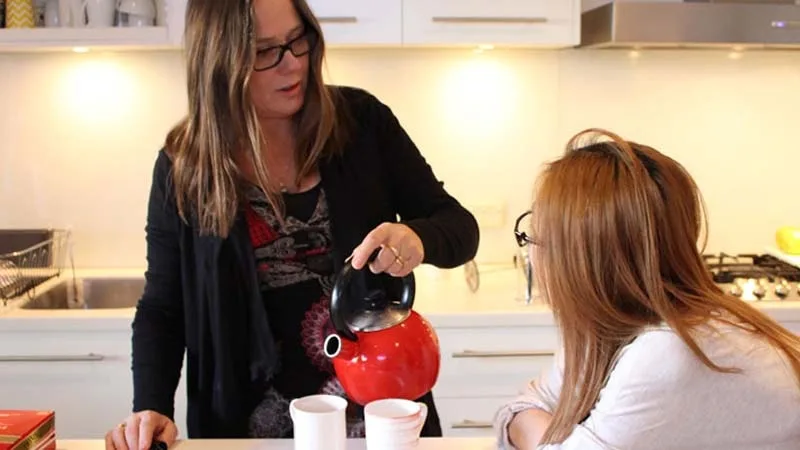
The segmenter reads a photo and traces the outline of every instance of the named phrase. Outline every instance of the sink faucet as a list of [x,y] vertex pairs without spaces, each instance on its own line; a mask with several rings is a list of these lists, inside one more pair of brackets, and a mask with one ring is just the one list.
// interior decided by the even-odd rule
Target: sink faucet
[[533,269],[528,250],[527,245],[521,248],[518,254],[514,256],[514,267],[522,271],[525,282],[524,295],[524,300],[527,305],[531,304],[533,295]]
[[523,225],[523,221],[527,219],[532,213],[531,209],[524,212],[516,219],[514,227],[514,234],[515,240],[519,248],[518,252],[514,257],[514,267],[523,271],[525,282],[525,294],[524,292],[525,303],[529,305],[532,301],[533,293],[533,270],[529,252],[532,241],[525,230],[528,227]]

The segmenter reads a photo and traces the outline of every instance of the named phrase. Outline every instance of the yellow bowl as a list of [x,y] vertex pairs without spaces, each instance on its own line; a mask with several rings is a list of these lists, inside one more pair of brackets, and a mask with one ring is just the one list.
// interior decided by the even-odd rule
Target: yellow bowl
[[778,229],[776,233],[776,243],[779,249],[783,252],[790,255],[800,255],[800,227],[785,226]]

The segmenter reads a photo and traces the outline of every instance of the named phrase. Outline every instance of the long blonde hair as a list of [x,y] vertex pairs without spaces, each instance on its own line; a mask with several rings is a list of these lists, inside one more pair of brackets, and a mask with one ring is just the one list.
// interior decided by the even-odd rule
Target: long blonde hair
[[[188,223],[190,215],[196,219],[200,234],[228,235],[243,197],[243,177],[234,157],[239,154],[254,167],[258,184],[266,193],[269,201],[280,217],[284,211],[280,195],[268,189],[270,176],[262,157],[262,135],[255,109],[250,97],[249,87],[255,56],[254,13],[251,1],[189,0],[186,15],[185,40],[188,106],[188,115],[167,134],[166,149],[174,163],[173,176],[177,207],[181,218]],[[304,105],[294,119],[297,142],[297,181],[308,175],[322,158],[342,150],[344,135],[338,117],[336,95],[324,84],[322,74],[325,49],[321,28],[305,0],[293,0],[293,4],[306,27],[314,34],[315,44],[310,54],[309,80]]]
[[664,322],[671,327],[706,366],[719,372],[736,372],[737,368],[719,367],[704,354],[692,336],[692,328],[713,318],[762,335],[787,355],[800,383],[800,338],[740,299],[727,295],[715,284],[698,248],[702,233],[704,239],[705,208],[694,180],[679,163],[649,147],[625,140],[605,130],[589,129],[578,134],[569,141],[565,155],[548,166],[538,179],[531,224],[535,268],[544,298],[552,308],[562,335],[565,359],[564,387],[542,443],[561,443],[595,404],[609,373],[616,353],[646,327]]

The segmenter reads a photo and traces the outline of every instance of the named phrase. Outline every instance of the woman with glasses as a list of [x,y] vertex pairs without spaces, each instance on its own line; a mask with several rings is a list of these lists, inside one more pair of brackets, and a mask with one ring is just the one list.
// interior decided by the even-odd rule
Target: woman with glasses
[[[305,0],[188,0],[185,41],[187,61],[188,115],[170,131],[155,164],[147,218],[147,283],[133,321],[133,414],[106,435],[106,447],[120,450],[146,448],[155,440],[171,443],[176,439],[173,402],[185,351],[188,406],[187,426],[189,438],[287,438],[293,435],[288,403],[294,398],[320,393],[345,395],[321,346],[331,327],[327,310],[333,279],[347,259],[361,273],[397,281],[422,263],[453,268],[470,260],[477,251],[479,234],[475,218],[447,193],[389,108],[362,89],[325,85],[321,76],[325,47],[320,27]],[[423,436],[442,435],[431,393],[419,399],[429,406]],[[363,410],[355,405],[348,412],[349,436],[363,436]]]
[[800,448],[800,338],[746,302],[723,292],[715,283],[698,250],[704,211],[697,186],[680,164],[650,147],[630,142],[603,130],[590,130],[571,139],[566,154],[548,166],[538,181],[533,210],[517,222],[530,224],[514,231],[518,243],[529,248],[540,293],[551,307],[559,327],[563,346],[550,371],[530,383],[526,393],[502,407],[495,418],[500,448],[526,450],[664,450],[671,449],[736,450],[791,450]]

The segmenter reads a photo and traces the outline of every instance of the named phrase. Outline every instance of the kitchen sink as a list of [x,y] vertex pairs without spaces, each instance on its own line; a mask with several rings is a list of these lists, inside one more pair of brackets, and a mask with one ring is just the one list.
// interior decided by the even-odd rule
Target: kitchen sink
[[79,278],[75,280],[66,279],[46,290],[36,293],[34,297],[21,306],[22,309],[103,309],[128,308],[135,307],[143,293],[145,282],[144,278]]

